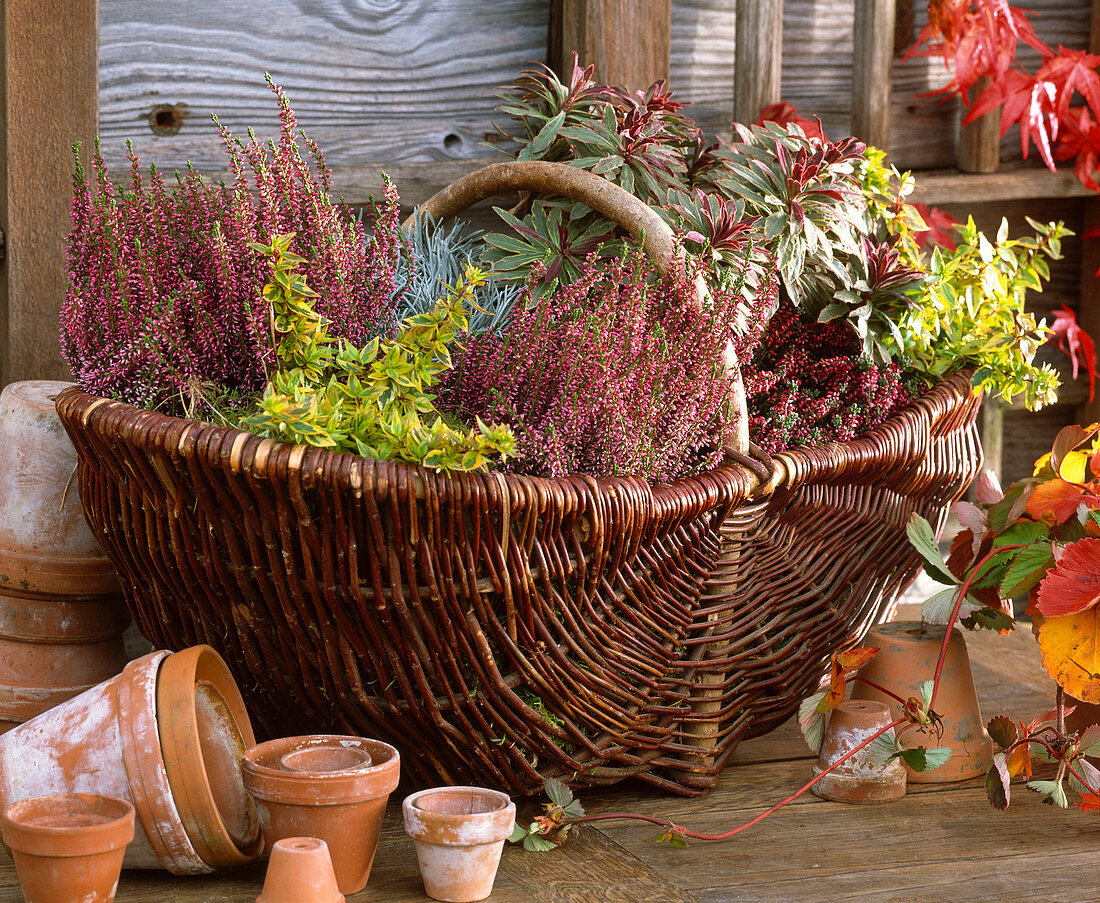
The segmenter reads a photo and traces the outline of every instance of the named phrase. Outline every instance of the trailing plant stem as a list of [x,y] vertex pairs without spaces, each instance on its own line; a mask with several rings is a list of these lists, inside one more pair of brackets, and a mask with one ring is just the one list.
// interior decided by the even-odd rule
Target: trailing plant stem
[[838,767],[890,730],[906,723],[905,719],[898,718],[886,725],[848,752],[830,767],[819,774],[792,794],[750,820],[725,832],[713,834],[698,832],[679,826],[668,820],[652,816],[630,813],[611,813],[568,819],[563,823],[568,825],[619,819],[629,819],[642,821],[661,826],[693,839],[708,841],[716,841],[728,839],[754,826],[761,821],[801,796]]
[[945,632],[936,666],[933,683],[933,687],[928,706],[929,710],[934,710],[942,673],[951,636],[963,601],[966,597],[975,578],[986,563],[995,556],[1008,550],[1022,548],[1022,545],[1003,545],[995,547],[972,568],[966,580],[960,587],[952,611],[945,628]]

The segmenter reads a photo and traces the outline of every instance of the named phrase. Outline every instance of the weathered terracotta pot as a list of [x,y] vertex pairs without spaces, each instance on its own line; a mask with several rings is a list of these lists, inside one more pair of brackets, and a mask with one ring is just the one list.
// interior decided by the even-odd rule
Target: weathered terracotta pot
[[[869,751],[869,747],[865,747],[838,766],[810,788],[814,794],[825,799],[856,804],[880,803],[900,799],[906,793],[906,772],[900,761],[895,759],[884,765],[874,759]],[[830,769],[847,754],[871,737],[892,720],[890,709],[886,704],[870,700],[848,700],[840,703],[830,715],[818,759],[811,770],[815,777]],[[895,732],[891,728],[885,736],[893,737]]]
[[[247,751],[243,761],[244,785],[255,797],[265,841],[270,849],[276,841],[291,837],[318,837],[327,843],[339,889],[344,894],[355,894],[367,884],[389,795],[397,786],[400,775],[400,756],[395,748],[380,741],[340,735],[315,735],[277,739],[260,744]],[[316,770],[300,770],[303,765]]]
[[[902,746],[951,747],[952,755],[944,765],[931,771],[915,772],[907,768],[908,781],[918,783],[946,783],[984,776],[992,758],[992,743],[982,718],[965,642],[960,631],[956,627],[949,642],[935,709],[942,719],[944,733],[908,731],[902,735]],[[923,627],[919,622],[901,621],[875,627],[865,636],[865,645],[880,647],[881,652],[858,674],[905,699],[919,696],[919,683],[933,679],[945,630],[942,626]],[[884,694],[858,681],[853,681],[852,699],[874,699],[890,705],[893,717],[898,717],[902,706]]]
[[505,793],[485,788],[460,786],[436,788],[416,792],[405,798],[403,805],[405,831],[414,841],[426,893],[433,899],[447,903],[472,903],[486,898],[491,893],[504,843],[512,832],[515,820],[515,805]]
[[[165,868],[177,874],[195,874],[254,858],[260,851],[257,818],[247,827],[251,803],[239,780],[239,764],[232,755],[254,736],[233,683],[202,681],[197,664],[216,654],[207,647],[196,647],[207,651],[178,653],[155,652],[128,664],[121,674],[0,737],[0,800],[8,803],[42,793],[93,792],[129,800],[136,808],[138,827],[126,856],[126,867]],[[160,701],[184,699],[190,694],[195,717],[163,712]],[[174,774],[189,774],[187,792],[175,795],[168,771],[165,751],[172,751]],[[228,852],[218,844],[219,832],[240,836],[242,845]],[[203,674],[214,675],[217,669],[206,663]],[[197,729],[205,734],[201,742],[194,736]]]
[[118,673],[126,661],[121,633],[131,621],[121,596],[117,575],[85,523],[74,478],[77,455],[57,416],[52,398],[70,383],[51,381],[31,381],[9,384],[0,395],[0,733]]
[[4,841],[11,849],[17,872],[27,903],[111,903],[114,899],[126,847],[135,834],[135,812],[133,806],[123,800],[90,794],[66,794],[35,797],[16,802],[6,807],[2,817]]
[[339,891],[328,848],[324,840],[312,837],[283,838],[276,842],[272,848],[263,890],[255,903],[343,903],[345,898]]
[[215,867],[243,864],[255,859],[261,850],[260,827],[254,801],[244,788],[240,767],[246,749],[256,743],[244,702],[224,661],[211,647],[199,645],[167,657],[162,665],[157,686],[157,718],[167,779],[186,831],[202,860]]

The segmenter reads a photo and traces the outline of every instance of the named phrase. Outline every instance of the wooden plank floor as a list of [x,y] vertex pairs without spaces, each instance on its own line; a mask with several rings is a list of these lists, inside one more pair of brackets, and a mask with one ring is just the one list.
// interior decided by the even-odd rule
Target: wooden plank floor
[[[1013,807],[1000,814],[989,808],[980,779],[953,785],[912,785],[904,800],[883,806],[853,807],[805,796],[743,835],[722,843],[693,842],[684,850],[655,844],[659,827],[627,822],[587,826],[557,852],[536,855],[508,846],[491,900],[500,903],[721,903],[728,901],[875,901],[1074,901],[1100,900],[1100,819],[1095,815],[1044,807],[1037,795],[1013,787]],[[590,813],[628,810],[667,817],[697,830],[720,831],[748,819],[807,781],[811,756],[790,723],[774,733],[743,745],[716,792],[696,801],[654,794],[640,784],[580,796]],[[1017,717],[1033,715],[1050,706],[1054,690],[1041,667],[1034,639],[1025,625],[1008,638],[978,633],[967,637],[985,716],[1001,712]],[[117,903],[252,903],[262,887],[263,865],[255,865],[202,878],[181,879],[153,872],[124,872],[118,891]],[[384,903],[424,902],[412,845],[401,829],[398,805],[392,799],[369,888],[348,900]],[[9,855],[0,852],[0,903],[16,903],[22,899]]]

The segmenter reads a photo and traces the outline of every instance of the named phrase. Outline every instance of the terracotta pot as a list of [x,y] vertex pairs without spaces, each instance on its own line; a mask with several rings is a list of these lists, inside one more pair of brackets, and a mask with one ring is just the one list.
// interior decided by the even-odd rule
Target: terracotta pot
[[57,417],[52,398],[70,383],[50,381],[32,381],[9,384],[0,395],[0,733],[113,676],[126,664],[122,635],[130,619],[120,592],[117,575],[85,523],[74,476],[77,455]]
[[30,798],[11,804],[4,810],[2,818],[4,841],[11,849],[17,872],[27,903],[111,903],[114,899],[126,847],[135,834],[135,812],[133,806],[124,800],[90,794],[62,794]]
[[[397,786],[400,775],[400,757],[396,749],[380,741],[337,735],[315,735],[276,739],[248,749],[243,761],[244,785],[255,796],[265,842],[270,849],[277,840],[299,836],[317,837],[327,842],[340,893],[355,894],[367,884],[389,795]],[[361,752],[370,758],[370,764],[365,764],[362,756],[349,751]],[[296,770],[303,763],[317,770]]]
[[512,832],[515,820],[515,806],[507,795],[499,791],[476,787],[444,787],[420,791],[405,798],[403,808],[405,831],[414,841],[426,893],[434,899],[448,903],[468,903],[485,899],[491,893],[504,843]]
[[[935,709],[942,719],[944,733],[907,731],[902,736],[902,746],[951,747],[952,755],[944,765],[931,771],[917,772],[907,769],[909,783],[946,783],[984,776],[992,758],[992,745],[981,714],[965,642],[960,631],[956,628],[949,643]],[[918,622],[895,622],[873,628],[866,636],[864,644],[881,648],[879,654],[860,671],[860,675],[905,699],[919,696],[919,683],[933,679],[945,631],[943,626],[924,627]],[[852,699],[873,699],[889,704],[894,718],[899,715],[902,706],[884,694],[858,681],[853,681]]]
[[[128,664],[120,676],[111,679],[0,737],[0,799],[8,803],[42,793],[95,792],[131,801],[137,812],[138,827],[126,857],[126,867],[165,868],[179,875],[200,873],[258,856],[260,841],[256,837],[230,855],[211,841],[210,822],[222,816],[244,840],[251,803],[238,780],[239,765],[231,756],[252,734],[244,709],[224,702],[236,691],[222,684],[217,695],[199,678],[197,665],[214,652],[187,650],[185,654],[157,651]],[[158,700],[184,698],[190,692],[195,715],[191,721],[177,713],[162,718]],[[175,774],[189,774],[187,792],[175,796],[166,765],[165,750],[173,750]],[[200,743],[193,734],[197,729],[207,733]]]
[[[817,782],[811,789],[815,795],[829,800],[858,804],[880,803],[900,799],[906,793],[906,772],[900,761],[895,759],[884,765],[874,759],[866,746]],[[831,768],[846,755],[892,721],[890,709],[886,704],[870,700],[848,700],[839,704],[829,717],[818,759],[811,770],[815,777]],[[895,732],[891,728],[885,735],[893,738]]]
[[345,897],[339,892],[327,844],[322,839],[311,837],[281,838],[272,848],[263,890],[255,903],[343,903]]
[[248,863],[259,855],[261,842],[259,821],[253,799],[244,788],[240,766],[245,750],[256,742],[241,694],[223,660],[211,647],[199,645],[167,657],[161,668],[157,689],[157,719],[167,778],[187,834],[201,858],[211,866],[218,867]]

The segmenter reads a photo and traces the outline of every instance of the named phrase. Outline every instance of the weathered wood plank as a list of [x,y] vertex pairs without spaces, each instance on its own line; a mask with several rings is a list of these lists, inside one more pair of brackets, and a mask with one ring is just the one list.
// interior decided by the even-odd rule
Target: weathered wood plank
[[602,82],[622,84],[632,91],[643,90],[659,79],[669,79],[671,5],[669,0],[551,0],[548,42],[549,65],[567,82],[573,66],[575,51],[583,67],[593,63]]
[[735,69],[733,92],[733,108],[735,121],[750,123],[756,120],[763,108],[780,100],[782,96],[782,64],[784,48],[784,31],[783,0],[737,0],[735,32],[736,36]]
[[[1001,116],[999,110],[992,110],[973,122],[961,126],[961,131],[958,164],[959,169],[967,173],[992,173],[998,170],[1000,163],[1001,144],[1000,139]],[[993,83],[988,76],[980,79],[974,89],[975,96],[979,95]]]
[[967,205],[993,202],[1000,203],[1020,200],[1088,197],[1091,193],[1079,181],[1071,170],[1064,168],[1054,174],[1045,168],[1018,168],[987,174],[961,174],[951,171],[927,171],[916,174],[917,187],[912,199],[932,206]]
[[65,377],[68,373],[56,338],[58,313],[66,288],[64,246],[69,227],[68,200],[71,194],[72,144],[77,141],[87,142],[93,137],[97,120],[96,62],[97,56],[96,0],[7,0],[0,9],[0,228],[5,236],[6,254],[0,262],[0,385],[18,379]]
[[852,134],[871,145],[888,150],[890,143],[890,113],[892,65],[894,54],[896,15],[896,0],[861,0],[855,4],[853,63]]

